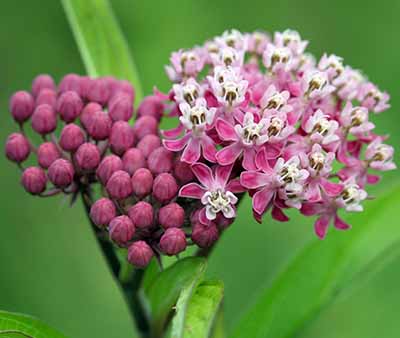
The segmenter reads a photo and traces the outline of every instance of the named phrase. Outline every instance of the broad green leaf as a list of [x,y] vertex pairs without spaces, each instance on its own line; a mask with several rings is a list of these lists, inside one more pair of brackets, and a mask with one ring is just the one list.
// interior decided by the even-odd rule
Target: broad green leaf
[[352,219],[353,229],[345,233],[331,232],[326,240],[322,241],[316,240],[301,251],[273,283],[260,293],[254,303],[241,319],[234,332],[233,337],[276,338],[291,337],[302,328],[315,318],[322,309],[335,299],[337,294],[356,282],[356,276],[363,271],[368,271],[369,264],[382,264],[375,259],[400,239],[400,227],[397,221],[398,207],[400,200],[400,189],[398,188],[370,203],[364,213],[355,215]]
[[51,328],[39,320],[33,317],[26,315],[8,312],[4,311],[0,311],[0,337],[22,337],[45,338],[65,338],[64,335]]
[[110,75],[122,79],[128,80],[135,86],[136,102],[140,102],[143,97],[141,85],[139,80],[138,73],[125,38],[122,33],[108,0],[62,0],[63,6],[80,51],[83,61],[89,75],[94,77]]
[[176,313],[172,321],[170,335],[171,338],[182,338],[211,337],[222,302],[224,289],[222,281],[206,281],[202,282],[196,287],[196,282],[194,279],[181,293],[176,306]]
[[142,298],[147,307],[148,316],[149,318],[153,337],[160,337],[166,324],[167,319],[177,302],[182,290],[184,290],[193,283],[197,283],[201,280],[206,268],[206,263],[205,259],[196,257],[190,257],[181,260],[164,270],[155,277],[152,282],[144,287]]

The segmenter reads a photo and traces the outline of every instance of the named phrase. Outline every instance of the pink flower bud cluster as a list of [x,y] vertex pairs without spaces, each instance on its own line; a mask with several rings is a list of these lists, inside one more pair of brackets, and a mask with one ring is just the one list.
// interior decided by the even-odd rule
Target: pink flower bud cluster
[[338,216],[338,210],[363,211],[362,202],[367,198],[366,185],[378,183],[380,177],[374,172],[394,169],[393,148],[384,143],[388,137],[377,135],[374,130],[375,126],[370,120],[370,114],[379,114],[388,108],[389,95],[370,82],[358,71],[344,64],[341,57],[325,54],[318,60],[305,51],[307,44],[296,31],[290,30],[275,33],[273,37],[261,32],[243,34],[232,29],[196,48],[171,53],[171,65],[166,66],[167,74],[173,84],[167,96],[156,91],[155,95],[169,105],[170,115],[180,118],[177,127],[163,132],[165,148],[180,155],[183,162],[190,164],[199,183],[192,182],[180,189],[179,196],[200,200],[202,207],[197,215],[202,226],[210,225],[221,215],[230,220],[234,218],[238,192],[246,190],[252,198],[254,218],[258,221],[268,212],[278,221],[288,221],[285,209],[294,208],[307,216],[316,216],[315,231],[320,238],[324,238],[331,223],[339,230],[349,229],[349,225]]

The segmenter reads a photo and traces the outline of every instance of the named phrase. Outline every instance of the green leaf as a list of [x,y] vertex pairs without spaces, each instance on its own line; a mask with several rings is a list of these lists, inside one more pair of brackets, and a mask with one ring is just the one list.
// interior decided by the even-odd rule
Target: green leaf
[[110,75],[122,79],[128,80],[134,85],[136,98],[136,102],[140,102],[143,97],[142,89],[137,70],[132,57],[127,43],[123,35],[108,0],[62,0],[63,6],[80,51],[84,64],[89,75],[94,77]]
[[186,290],[188,286],[199,282],[204,274],[206,267],[206,263],[205,259],[197,257],[190,257],[182,259],[157,275],[152,281],[144,287],[142,298],[147,307],[148,316],[151,324],[152,334],[153,337],[160,337],[166,324],[169,315],[177,302],[182,290]]
[[35,318],[27,315],[20,314],[3,311],[0,311],[0,337],[26,337],[31,338],[65,338],[64,335],[51,328],[42,322]]
[[201,283],[196,287],[196,281],[194,281],[182,291],[176,306],[176,313],[172,321],[171,338],[185,338],[210,337],[213,331],[222,301],[224,289],[222,281],[205,281]]
[[259,294],[255,302],[242,317],[234,332],[233,337],[245,337],[264,338],[271,337],[276,338],[291,337],[317,317],[320,311],[332,302],[339,293],[345,291],[350,284],[354,289],[357,277],[360,272],[376,270],[368,268],[371,262],[375,265],[383,264],[384,260],[378,263],[377,258],[390,247],[400,240],[400,229],[397,222],[398,208],[400,201],[400,189],[398,188],[368,205],[367,212],[353,216],[353,229],[345,233],[330,233],[327,239],[323,241],[316,240],[302,250],[272,284]]

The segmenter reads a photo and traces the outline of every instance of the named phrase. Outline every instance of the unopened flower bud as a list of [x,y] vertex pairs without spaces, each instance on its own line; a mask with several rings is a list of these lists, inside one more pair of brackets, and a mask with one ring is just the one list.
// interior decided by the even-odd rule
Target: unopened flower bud
[[39,95],[41,91],[45,89],[49,89],[55,91],[56,87],[54,81],[50,75],[44,74],[40,74],[42,75],[39,75],[33,80],[32,85],[32,92],[35,97]]
[[117,170],[119,171],[114,172],[109,179],[106,186],[108,192],[112,198],[119,199],[124,199],[131,195],[132,194],[132,190],[131,179],[128,173],[124,171],[121,170]]
[[155,118],[159,121],[161,118],[164,111],[164,105],[162,101],[161,101],[159,97],[152,95],[144,98],[140,104],[138,108],[138,112],[137,113],[138,117],[147,116],[151,116]]
[[87,130],[89,129],[90,125],[90,124],[95,113],[102,110],[102,106],[97,103],[93,102],[91,102],[87,104],[82,111],[80,118],[81,123],[83,127]]
[[36,99],[35,103],[36,107],[43,104],[47,104],[51,106],[54,110],[56,108],[57,98],[57,94],[54,90],[48,89],[44,89],[40,91],[40,92],[36,98]]
[[92,170],[96,168],[100,162],[100,152],[97,146],[93,144],[89,143],[83,143],[78,149],[75,155],[75,159],[79,167],[83,170]]
[[181,184],[185,184],[190,182],[194,180],[194,176],[190,167],[190,163],[189,165],[188,163],[178,160],[175,162],[174,171],[174,175]]
[[178,254],[186,249],[186,238],[185,234],[183,230],[178,228],[168,228],[162,236],[159,243],[160,249],[163,253],[170,256]]
[[219,213],[216,218],[214,222],[220,230],[223,230],[227,228],[234,222],[234,218],[227,218],[221,213]]
[[59,112],[61,119],[68,123],[72,122],[78,117],[81,112],[83,107],[83,103],[79,95],[74,91],[67,91],[60,95],[57,101],[57,111]]
[[46,175],[42,168],[36,167],[30,167],[26,169],[25,169],[22,176],[21,182],[25,190],[30,193],[34,195],[42,193],[46,188],[46,186],[47,180]]
[[18,163],[22,162],[27,159],[30,153],[30,146],[29,142],[23,134],[17,133],[12,133],[7,139],[5,149],[6,155],[9,160]]
[[110,100],[109,105],[109,112],[110,116],[113,121],[118,121],[120,120],[127,121],[131,119],[133,112],[133,103],[131,97],[128,95],[123,93],[119,93],[115,95],[114,95],[112,99]]
[[140,149],[145,157],[146,159],[153,151],[161,146],[161,142],[160,138],[157,135],[151,134],[145,136],[141,139],[137,145],[137,148]]
[[19,123],[22,123],[31,117],[35,105],[34,100],[31,94],[25,91],[18,91],[11,97],[10,102],[9,108],[12,115],[15,121]]
[[109,224],[109,233],[111,240],[118,244],[118,245],[123,246],[127,245],[134,235],[135,231],[135,228],[132,222],[128,216],[123,215],[113,218]]
[[173,165],[173,153],[161,146],[153,151],[149,156],[148,159],[148,168],[155,174],[163,173],[172,171]]
[[151,227],[153,225],[154,213],[152,205],[147,202],[141,201],[129,208],[128,213],[129,216],[136,228],[144,229],[147,228]]
[[219,237],[219,233],[217,228],[215,224],[214,223],[208,224],[210,225],[205,225],[199,222],[197,222],[193,227],[192,233],[191,237],[194,243],[196,243],[199,247],[204,248],[210,247]]
[[69,152],[73,152],[77,150],[84,142],[85,141],[85,137],[83,132],[81,128],[75,124],[72,123],[65,126],[62,131],[61,134],[60,138],[59,143],[62,149]]
[[122,161],[118,156],[114,155],[109,155],[105,157],[104,157],[97,169],[96,174],[100,181],[103,185],[106,185],[109,179],[115,171],[122,170],[123,166]]
[[70,91],[72,91],[80,95],[82,94],[81,89],[81,78],[79,75],[75,74],[68,74],[64,76],[59,85],[59,92],[64,93]]
[[56,159],[50,166],[48,170],[48,176],[50,181],[57,187],[61,188],[65,188],[69,186],[72,182],[74,177],[74,169],[72,163],[67,160],[63,159]]
[[153,182],[153,176],[151,172],[147,169],[145,168],[141,168],[137,170],[136,170],[131,179],[132,183],[133,192],[137,197],[142,198],[150,194],[152,190]]
[[55,112],[51,106],[46,104],[36,107],[32,116],[32,127],[38,134],[44,135],[52,132],[56,129],[57,123],[57,117]]
[[106,104],[109,98],[110,94],[110,88],[109,83],[106,78],[99,78],[95,79],[92,79],[89,84],[87,94],[86,92],[87,98],[91,101],[93,101],[98,103],[102,105]]
[[129,148],[124,154],[122,158],[123,166],[124,170],[128,172],[131,175],[135,173],[139,168],[143,168],[147,166],[146,164],[146,160],[144,156],[140,150],[136,148]]
[[154,254],[153,250],[151,248],[146,242],[141,240],[142,241],[137,241],[130,245],[128,249],[128,261],[135,266],[139,268],[143,268],[147,266],[150,262]]
[[135,97],[135,92],[133,87],[129,81],[123,80],[121,80],[117,82],[113,89],[113,91],[112,96],[119,95],[117,94],[124,93],[126,96],[127,94],[130,98],[131,102],[133,102]]
[[132,128],[127,121],[118,121],[113,124],[110,134],[109,141],[112,150],[117,154],[122,154],[132,146],[134,142],[134,133]]
[[135,121],[134,128],[135,135],[139,141],[141,139],[145,136],[149,134],[153,134],[157,135],[158,133],[158,122],[154,117],[150,116],[144,116]]
[[106,198],[102,198],[98,200],[92,205],[90,212],[90,216],[93,222],[99,227],[107,227],[111,221],[112,219],[116,217],[116,209],[114,204],[110,199]]
[[159,202],[164,203],[168,202],[176,196],[178,192],[178,186],[174,177],[167,173],[162,173],[157,176],[154,180],[153,187],[153,195]]
[[41,167],[46,169],[49,168],[52,163],[59,158],[60,158],[60,152],[56,145],[54,143],[50,142],[45,142],[40,145],[37,151],[37,154],[38,162]]
[[112,122],[110,118],[106,112],[102,111],[96,111],[92,116],[89,124],[87,129],[90,136],[95,140],[105,140],[109,135],[111,130],[112,124]]
[[185,213],[184,209],[178,204],[176,203],[171,203],[167,205],[166,205],[161,208],[160,207],[158,218],[159,224],[165,229],[175,227],[182,227],[183,223],[184,223]]

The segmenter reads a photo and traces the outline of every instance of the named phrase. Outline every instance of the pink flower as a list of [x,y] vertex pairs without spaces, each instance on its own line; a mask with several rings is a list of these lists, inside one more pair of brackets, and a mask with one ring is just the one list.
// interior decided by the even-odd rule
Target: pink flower
[[179,105],[182,115],[180,118],[182,125],[186,128],[187,132],[182,138],[175,140],[164,140],[163,143],[168,150],[176,152],[183,150],[181,160],[191,164],[199,160],[201,153],[208,161],[215,162],[215,157],[216,151],[214,142],[205,132],[209,125],[213,122],[216,109],[214,108],[208,108],[205,99],[199,98],[193,108],[185,102]]
[[220,47],[229,47],[233,49],[240,50],[245,50],[247,47],[247,39],[242,33],[235,29],[231,29],[231,30],[224,31],[222,35],[215,38],[215,43]]
[[305,96],[311,99],[322,98],[332,93],[336,88],[330,84],[327,72],[316,71],[314,70],[309,70],[303,76],[301,84],[303,92]]
[[310,138],[313,142],[323,144],[321,145],[326,145],[339,140],[339,138],[336,132],[339,126],[338,122],[334,120],[329,120],[329,117],[322,112],[321,110],[317,110],[307,121],[304,126],[304,130],[309,134],[310,134]]
[[381,171],[385,171],[397,169],[395,163],[393,163],[393,159],[394,149],[390,146],[382,143],[382,138],[376,138],[373,142],[369,144],[366,150],[365,156],[370,168]]
[[292,57],[292,53],[290,49],[286,47],[279,47],[271,43],[269,43],[266,48],[263,54],[263,63],[265,67],[273,72],[278,72],[279,70],[288,71],[290,70],[291,66]]
[[390,97],[386,92],[382,92],[373,84],[369,82],[362,85],[359,91],[358,98],[362,105],[368,109],[376,113],[379,113],[389,108],[390,106],[388,103]]
[[212,54],[211,59],[212,57],[212,62],[214,66],[236,67],[240,67],[243,66],[244,58],[244,51],[233,49],[235,48],[227,47],[222,47],[221,49],[220,47],[218,54]]
[[279,92],[274,85],[270,85],[260,100],[260,104],[261,108],[265,111],[271,110],[276,110],[285,113],[292,111],[293,107],[288,104],[288,100],[290,96],[290,92],[286,91]]
[[363,107],[353,107],[351,101],[348,101],[345,106],[342,112],[340,113],[339,120],[342,126],[348,129],[350,134],[357,135],[362,134],[370,131],[376,126],[371,122],[369,122],[368,117],[368,112],[367,108]]
[[216,218],[218,214],[222,213],[224,217],[230,219],[236,217],[236,212],[235,205],[238,200],[234,193],[243,191],[236,180],[229,181],[233,165],[225,166],[216,166],[214,173],[207,165],[200,163],[194,163],[191,168],[194,174],[201,184],[190,183],[182,187],[179,192],[180,197],[199,199],[204,206],[201,210],[199,215],[199,219],[203,224],[207,224]]
[[301,39],[300,35],[297,31],[288,29],[283,32],[276,32],[274,38],[275,45],[279,47],[285,47],[289,48],[293,55],[299,55],[303,53],[305,49],[308,44],[308,41],[305,41]]
[[200,54],[199,50],[194,49],[192,50],[186,50],[188,51],[181,50],[177,52],[172,53],[170,60],[172,64],[165,67],[167,74],[171,81],[178,82],[187,77],[197,76],[198,73],[202,70],[204,65],[204,61]]
[[322,71],[326,72],[330,81],[337,81],[335,82],[338,86],[338,84],[342,84],[344,77],[342,76],[344,72],[343,59],[333,54],[328,56],[324,54],[321,59],[318,65],[318,68]]
[[247,51],[258,55],[262,55],[267,45],[270,40],[269,36],[265,33],[260,31],[256,31],[252,33],[251,33],[246,36],[247,40]]
[[173,86],[173,90],[175,94],[174,98],[175,100],[178,104],[186,102],[186,103],[190,105],[194,105],[196,101],[199,97],[203,97],[204,93],[204,89],[200,86],[194,78],[189,78],[188,80],[183,83],[179,84],[174,84]]

